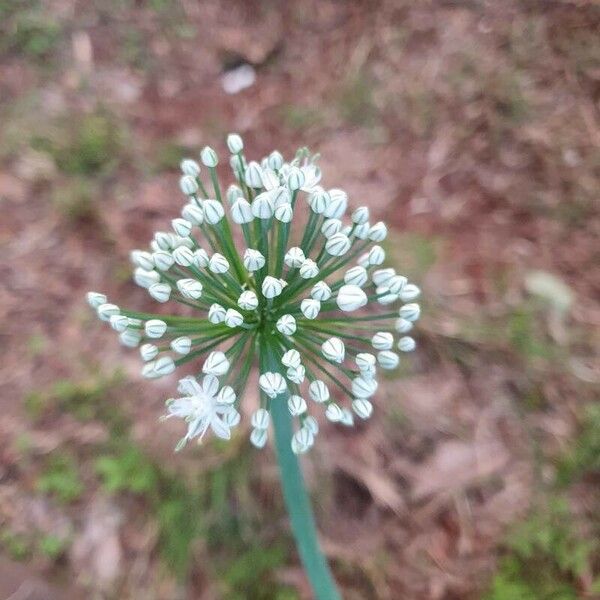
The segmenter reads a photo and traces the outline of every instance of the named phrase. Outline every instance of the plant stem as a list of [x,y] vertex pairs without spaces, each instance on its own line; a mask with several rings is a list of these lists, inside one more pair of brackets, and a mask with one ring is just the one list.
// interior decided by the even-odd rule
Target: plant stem
[[[314,596],[317,600],[342,600],[340,596],[326,560],[320,548],[313,514],[297,456],[292,452],[290,444],[292,436],[291,417],[287,409],[286,395],[282,394],[271,402],[271,412],[275,433],[275,443],[285,504],[289,515],[292,530],[300,557],[313,590]],[[265,361],[264,370],[281,371],[280,363],[276,358],[274,345],[263,344],[262,353]]]

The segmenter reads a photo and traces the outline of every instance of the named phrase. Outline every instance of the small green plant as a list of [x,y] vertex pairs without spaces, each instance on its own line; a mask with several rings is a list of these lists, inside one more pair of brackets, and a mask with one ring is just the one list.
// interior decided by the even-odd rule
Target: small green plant
[[51,495],[63,503],[67,504],[78,500],[84,491],[85,487],[81,479],[75,462],[72,457],[66,454],[59,454],[55,452],[50,458],[43,473],[39,476],[36,486],[39,492]]
[[27,560],[31,554],[30,546],[25,536],[13,532],[6,529],[0,532],[0,547],[2,547],[13,560],[20,561]]
[[38,543],[38,548],[41,554],[52,560],[57,560],[65,551],[67,547],[67,540],[52,534],[48,534],[41,538]]
[[119,453],[101,456],[96,460],[95,467],[106,490],[113,493],[122,491],[155,496],[157,491],[159,480],[159,474],[157,469],[137,447],[132,445],[125,445]]

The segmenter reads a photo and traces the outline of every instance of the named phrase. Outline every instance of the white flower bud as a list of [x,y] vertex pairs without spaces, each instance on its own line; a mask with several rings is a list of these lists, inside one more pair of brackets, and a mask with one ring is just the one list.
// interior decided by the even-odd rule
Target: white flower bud
[[319,426],[317,420],[313,416],[309,416],[304,419],[302,428],[310,431],[313,435],[317,435],[319,431]]
[[314,190],[310,195],[308,201],[310,207],[315,214],[320,214],[324,213],[331,200],[328,192],[319,187]]
[[280,186],[282,187],[278,187],[271,192],[273,204],[276,210],[279,206],[287,205],[291,206],[291,198],[289,190],[285,187]]
[[370,250],[368,254],[369,265],[378,265],[382,264],[385,259],[385,253],[383,249],[379,246],[373,246]]
[[306,192],[311,192],[317,185],[320,182],[322,175],[321,169],[315,164],[308,164],[301,167],[301,169],[305,178],[304,184],[302,185],[301,189]]
[[288,173],[287,178],[287,185],[291,191],[296,191],[300,189],[304,184],[305,180],[305,176],[301,169],[297,167],[291,167]]
[[151,362],[145,364],[142,370],[142,376],[149,378],[159,378],[170,374],[175,371],[176,366],[172,358],[167,356],[163,356]]
[[403,352],[410,352],[415,350],[416,346],[416,342],[412,337],[408,336],[404,336],[399,339],[397,346],[398,349]]
[[173,250],[172,256],[175,262],[176,263],[181,266],[188,267],[195,263],[195,256],[193,251],[188,248],[184,246],[179,246]]
[[230,407],[227,411],[223,413],[223,419],[227,425],[231,428],[231,427],[235,427],[240,424],[241,419],[241,415],[234,407]]
[[352,214],[352,221],[357,225],[361,225],[369,221],[369,210],[367,206],[363,206],[356,209]]
[[369,400],[362,398],[356,399],[352,402],[352,408],[356,415],[362,419],[366,420],[370,418],[372,414],[373,410],[373,405]]
[[338,405],[334,403],[330,403],[327,407],[326,412],[325,410],[325,415],[328,420],[332,422],[339,422],[344,417],[342,410]]
[[400,299],[404,302],[409,302],[416,299],[420,296],[421,291],[420,291],[419,287],[413,284],[406,284],[400,293]]
[[218,157],[215,151],[209,146],[205,146],[201,151],[200,156],[202,163],[206,166],[210,168],[216,167],[218,163]]
[[216,377],[222,376],[228,372],[230,367],[230,363],[225,354],[221,351],[212,351],[208,356],[202,367],[202,372],[207,375],[212,375]]
[[219,253],[215,253],[209,260],[209,270],[214,273],[219,274],[226,273],[229,269],[229,263],[227,259],[223,255]]
[[234,202],[231,208],[231,214],[233,221],[237,224],[243,224],[252,222],[254,218],[251,205],[245,198],[237,198]]
[[111,316],[120,314],[120,310],[118,306],[110,303],[103,303],[96,308],[97,314],[100,320],[107,322],[110,320]]
[[232,133],[227,136],[227,146],[229,150],[232,154],[238,154],[243,150],[244,146],[241,136],[235,133]]
[[317,276],[319,272],[319,269],[317,265],[312,259],[306,258],[300,267],[299,273],[302,278],[306,279],[310,279]]
[[357,262],[361,267],[367,268],[371,266],[369,262],[369,253],[364,253],[364,254],[360,256]]
[[356,266],[351,268],[345,273],[344,278],[344,282],[349,285],[355,285],[362,288],[368,280],[368,274],[365,268],[360,266]]
[[304,413],[307,409],[307,405],[305,399],[300,396],[296,395],[291,395],[287,402],[289,412],[293,416],[298,416]]
[[255,310],[258,306],[259,302],[255,292],[249,290],[243,292],[239,297],[237,303],[240,308],[244,310]]
[[258,189],[262,188],[262,169],[260,165],[255,161],[251,161],[246,168],[244,178],[246,185],[251,188]]
[[190,337],[185,336],[181,336],[171,341],[170,346],[173,351],[184,356],[190,352],[191,348],[192,341]]
[[370,371],[372,367],[374,367],[376,363],[376,359],[374,355],[370,353],[358,353],[355,358],[355,362],[360,371]]
[[259,376],[259,385],[263,392],[270,398],[274,398],[283,393],[287,390],[287,385],[284,378],[280,373],[270,372],[265,372]]
[[311,297],[316,300],[321,301],[326,301],[330,299],[332,294],[331,290],[328,284],[324,281],[320,281],[313,286],[311,290]]
[[344,425],[348,427],[352,427],[354,424],[354,418],[352,412],[346,408],[342,408],[342,417],[339,422]]
[[182,218],[176,218],[171,221],[172,227],[176,234],[181,237],[187,237],[190,235],[192,228],[192,223]]
[[202,210],[204,214],[204,218],[206,222],[212,225],[219,223],[224,216],[225,213],[222,205],[219,201],[212,199],[208,199],[203,202]]
[[338,219],[326,219],[321,227],[321,232],[323,236],[329,239],[334,235],[338,233],[342,228],[342,222]]
[[395,369],[398,365],[400,361],[399,356],[393,351],[386,350],[378,353],[377,358],[379,365],[384,369],[388,370]]
[[360,376],[353,379],[351,388],[353,395],[357,398],[369,398],[376,392],[378,385],[377,381],[374,379],[366,379]]
[[267,160],[268,165],[270,169],[276,170],[280,170],[284,162],[281,153],[275,150],[269,156]]
[[183,174],[191,177],[195,178],[199,175],[201,170],[199,164],[195,160],[191,159],[183,159],[180,164],[180,168]]
[[291,350],[286,351],[282,357],[281,361],[284,366],[289,367],[298,367],[301,363],[301,357],[298,351],[294,349],[289,349]]
[[328,388],[326,384],[321,380],[315,380],[310,383],[309,388],[309,394],[312,400],[317,403],[323,403],[328,401],[330,397],[330,393]]
[[293,215],[293,210],[290,204],[282,204],[275,209],[274,216],[276,219],[283,223],[288,223],[292,221]]
[[387,236],[387,229],[386,225],[382,222],[378,222],[371,227],[369,231],[368,236],[369,240],[376,242],[380,242],[384,240]]
[[153,283],[148,289],[150,296],[157,301],[161,303],[165,303],[169,300],[171,292],[172,291],[170,285],[165,283]]
[[271,276],[266,276],[262,284],[262,293],[265,298],[270,299],[279,296],[282,292],[284,287],[283,282],[279,279],[275,278]]
[[88,292],[86,296],[88,304],[95,309],[101,305],[107,303],[107,298],[105,294],[94,292]]
[[236,394],[233,388],[229,386],[223,386],[219,392],[217,397],[220,404],[233,404],[236,400]]
[[329,189],[330,202],[325,211],[324,215],[329,218],[341,218],[346,211],[348,200],[347,194],[343,190],[337,189]]
[[251,443],[257,448],[260,449],[264,448],[268,439],[267,429],[255,429],[251,432],[250,439]]
[[130,258],[132,263],[137,266],[145,270],[151,270],[154,268],[154,264],[152,255],[150,252],[138,250],[133,250],[130,254]]
[[181,212],[183,218],[191,223],[195,225],[202,225],[204,220],[204,216],[203,209],[196,205],[192,203],[187,203],[183,208]]
[[268,411],[263,408],[258,408],[253,414],[251,418],[251,424],[253,428],[258,429],[266,429],[269,427],[270,419],[270,415]]
[[411,304],[406,304],[399,309],[399,317],[409,321],[413,322],[418,320],[420,316],[420,308],[419,304],[415,303],[409,303]]
[[159,250],[163,250],[167,251],[173,248],[174,242],[174,235],[169,232],[159,232],[154,233],[154,240],[158,246]]
[[396,302],[399,298],[398,294],[391,293],[388,287],[381,286],[376,288],[376,294],[378,295],[377,302],[382,305],[388,305]]
[[379,331],[372,338],[372,345],[374,349],[381,350],[390,350],[393,345],[393,335],[388,332],[383,332]]
[[345,346],[341,339],[335,337],[331,337],[322,344],[321,348],[323,356],[329,360],[338,363],[343,363],[345,356]]
[[179,185],[182,192],[186,195],[191,196],[197,193],[198,189],[198,185],[194,176],[188,175],[183,175],[179,181]]
[[193,240],[189,237],[183,237],[175,235],[173,242],[173,249],[180,247],[185,247],[189,249],[193,249],[195,244]]
[[156,268],[162,271],[167,271],[174,263],[174,259],[171,253],[165,250],[160,250],[153,253],[153,260]]
[[140,355],[143,361],[147,362],[152,360],[158,355],[159,351],[158,347],[156,345],[149,343],[145,343],[140,348]]
[[[367,239],[370,228],[370,226],[368,222],[358,225],[356,225],[352,233],[352,235],[358,239],[363,240]],[[351,413],[350,414],[351,417]]]
[[395,275],[390,277],[385,285],[389,289],[391,293],[400,294],[405,286],[407,282],[407,278],[403,276],[399,275]]
[[145,333],[147,337],[157,339],[163,336],[167,329],[167,325],[164,321],[157,319],[150,319],[145,324]]
[[291,268],[299,268],[305,260],[305,256],[304,253],[300,247],[291,247],[287,252],[284,257],[284,261],[287,266]]
[[291,442],[291,448],[294,454],[299,455],[308,452],[314,443],[314,436],[308,429],[302,428],[293,434]]
[[320,311],[321,307],[321,302],[312,298],[308,299],[302,299],[300,308],[303,314],[306,318],[311,320],[315,319],[318,315]]
[[342,233],[337,233],[330,237],[327,241],[325,245],[326,250],[330,255],[338,257],[342,256],[347,253],[351,246],[351,242],[349,238]]
[[243,198],[244,196],[242,190],[237,185],[232,184],[228,188],[226,192],[226,196],[229,204],[233,205],[238,198]]
[[201,248],[200,248],[194,251],[194,262],[196,266],[200,269],[205,268],[209,265],[210,260],[207,251]]
[[395,269],[391,268],[385,268],[383,269],[379,269],[374,271],[372,275],[372,280],[376,286],[387,286],[390,279],[396,275]]
[[278,331],[284,335],[293,335],[296,331],[297,327],[295,318],[291,315],[285,314],[278,319],[276,323],[276,327]]
[[338,307],[345,312],[350,312],[358,309],[366,305],[368,300],[364,291],[359,287],[355,285],[343,285],[338,292],[336,300]]
[[209,309],[208,316],[208,320],[213,324],[220,324],[224,322],[226,314],[226,309],[217,303],[213,303]]
[[233,328],[241,326],[244,322],[243,317],[237,310],[231,308],[226,311],[225,319],[224,322],[228,327]]
[[129,318],[123,315],[117,314],[110,316],[109,322],[112,329],[120,333],[126,330],[129,324]]
[[280,186],[280,182],[279,178],[276,173],[265,165],[263,165],[263,170],[261,178],[263,188],[268,191],[272,191]]
[[398,318],[395,323],[395,328],[398,333],[407,333],[413,329],[414,325],[412,322],[407,320],[403,318]]
[[262,219],[268,219],[272,217],[274,212],[274,207],[271,192],[264,192],[256,196],[251,206],[253,215],[257,218]]
[[296,367],[288,367],[286,374],[288,379],[295,383],[299,385],[304,382],[305,376],[306,371],[304,365],[300,365]]
[[261,269],[265,264],[265,259],[263,255],[257,250],[253,249],[247,249],[244,254],[243,261],[244,267],[250,272],[254,272]]

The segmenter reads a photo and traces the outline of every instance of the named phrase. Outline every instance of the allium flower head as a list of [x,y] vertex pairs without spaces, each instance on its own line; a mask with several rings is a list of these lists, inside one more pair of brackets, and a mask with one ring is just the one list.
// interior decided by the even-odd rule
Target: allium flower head
[[259,161],[248,161],[243,154],[244,144],[239,135],[231,134],[227,141],[234,181],[223,196],[217,175],[218,155],[210,146],[201,150],[199,163],[191,159],[182,160],[180,186],[183,196],[181,216],[172,220],[170,232],[156,232],[148,250],[131,251],[135,281],[159,304],[177,302],[186,306],[187,316],[143,313],[122,308],[100,293],[90,292],[87,300],[98,316],[117,332],[123,345],[140,349],[143,377],[156,378],[172,374],[180,365],[198,363],[197,378],[188,375],[179,381],[179,398],[167,400],[167,417],[177,417],[187,422],[187,431],[176,448],[195,438],[201,441],[208,431],[225,440],[240,421],[239,405],[252,370],[258,368],[260,405],[252,411],[250,440],[259,449],[267,443],[273,403],[284,403],[298,426],[290,442],[295,454],[310,450],[320,429],[314,414],[323,413],[329,421],[351,427],[354,417],[369,419],[378,388],[377,371],[397,368],[401,353],[413,351],[417,343],[409,334],[420,315],[419,288],[384,264],[385,252],[380,244],[388,233],[384,223],[369,224],[370,212],[367,206],[353,206],[344,190],[321,188],[321,170],[305,148],[288,164],[277,150]]

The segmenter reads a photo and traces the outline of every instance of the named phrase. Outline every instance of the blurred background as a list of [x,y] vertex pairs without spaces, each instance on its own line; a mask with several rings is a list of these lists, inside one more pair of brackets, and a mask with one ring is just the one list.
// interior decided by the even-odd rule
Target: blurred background
[[277,148],[289,157],[301,144],[321,153],[325,186],[346,188],[354,205],[366,203],[393,228],[386,247],[392,264],[424,288],[424,309],[417,350],[397,377],[385,382],[373,420],[348,433],[328,426],[305,465],[326,552],[347,600],[458,599],[512,600],[600,598],[600,478],[599,335],[600,313],[600,5],[592,0],[412,2],[408,0],[336,1],[0,0],[0,303],[2,359],[0,363],[0,598],[14,599],[299,600],[311,597],[287,528],[272,451],[253,451],[243,430],[226,446],[212,442],[174,456],[180,426],[157,423],[175,380],[141,381],[138,354],[120,347],[113,333],[98,323],[83,299],[87,289],[103,291],[127,305],[150,309],[151,301],[130,279],[129,250],[146,244],[155,229],[164,229],[179,210],[178,163],[208,143],[225,155],[224,135],[233,130],[243,135],[251,158]]

